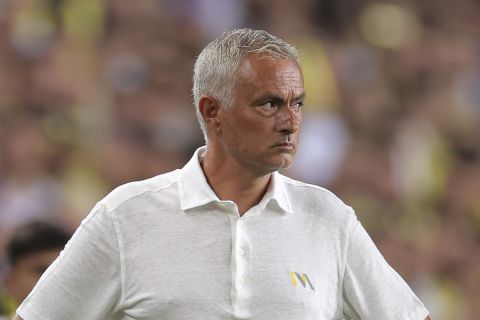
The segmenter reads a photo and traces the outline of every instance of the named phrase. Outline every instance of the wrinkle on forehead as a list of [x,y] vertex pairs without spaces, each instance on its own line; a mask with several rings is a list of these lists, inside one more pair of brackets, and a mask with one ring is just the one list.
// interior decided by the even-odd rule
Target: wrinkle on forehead
[[270,90],[281,91],[278,93],[286,93],[299,95],[303,94],[304,85],[303,80],[303,75],[300,67],[296,61],[292,59],[285,59],[268,56],[261,54],[255,53],[249,55],[241,64],[238,71],[238,79],[237,88],[248,84],[253,94],[259,90],[263,91]]

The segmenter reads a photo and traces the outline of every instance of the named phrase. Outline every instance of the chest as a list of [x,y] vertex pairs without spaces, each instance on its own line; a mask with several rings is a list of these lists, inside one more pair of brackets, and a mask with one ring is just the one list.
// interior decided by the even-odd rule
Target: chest
[[334,236],[323,231],[299,230],[288,220],[237,219],[226,216],[211,216],[205,219],[189,219],[169,225],[157,226],[135,233],[123,250],[125,282],[124,311],[127,318],[142,319],[195,319],[199,317],[213,319],[338,319],[341,312],[341,251]]

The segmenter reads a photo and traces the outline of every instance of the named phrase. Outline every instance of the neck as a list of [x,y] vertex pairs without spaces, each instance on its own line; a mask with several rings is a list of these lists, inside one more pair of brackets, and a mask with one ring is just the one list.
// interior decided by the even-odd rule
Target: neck
[[236,203],[240,215],[242,215],[261,201],[268,187],[271,175],[271,173],[263,174],[252,172],[230,157],[224,156],[216,152],[213,147],[207,146],[207,150],[201,164],[208,183],[212,189],[221,200],[230,200]]

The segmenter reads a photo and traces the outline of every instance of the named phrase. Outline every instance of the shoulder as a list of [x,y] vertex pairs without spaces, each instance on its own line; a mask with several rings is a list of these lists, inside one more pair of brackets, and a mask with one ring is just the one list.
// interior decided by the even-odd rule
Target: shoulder
[[179,169],[144,180],[127,183],[116,188],[98,203],[102,205],[109,211],[112,211],[128,202],[142,201],[154,195],[165,193],[174,188],[179,183],[180,171]]
[[345,222],[353,220],[357,220],[353,209],[342,201],[336,194],[325,188],[315,185],[306,183],[284,176],[282,176],[286,190],[293,208],[302,212],[310,213],[316,216],[321,216],[329,219],[338,220]]
[[341,207],[348,207],[339,197],[329,190],[325,188],[316,185],[310,184],[287,177],[282,175],[282,177],[288,193],[296,197],[300,197],[301,200],[306,201],[319,202]]

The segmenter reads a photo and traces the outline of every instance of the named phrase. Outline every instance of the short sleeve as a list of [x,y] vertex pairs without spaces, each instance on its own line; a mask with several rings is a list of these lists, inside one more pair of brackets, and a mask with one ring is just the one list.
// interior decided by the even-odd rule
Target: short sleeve
[[64,320],[87,319],[91,320],[102,319],[115,319],[115,311],[118,306],[121,295],[121,272],[117,237],[113,222],[103,205],[97,204],[89,215],[82,223],[57,259],[46,271],[30,294],[16,311],[24,320]]
[[392,267],[388,264],[354,214],[350,226],[345,265],[343,288],[344,316],[349,319],[360,320],[380,319],[387,320],[423,320],[428,316],[428,312],[422,303],[416,296],[405,282]]

